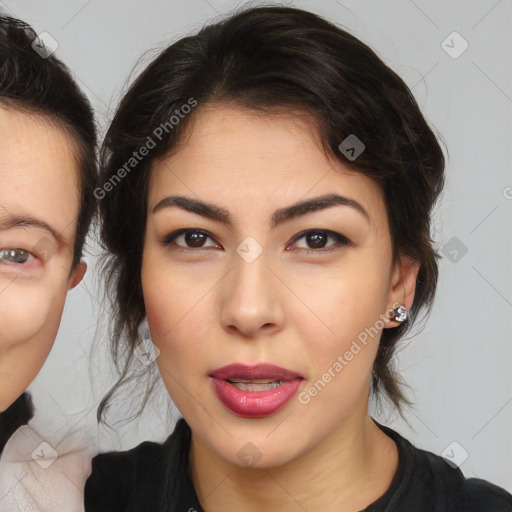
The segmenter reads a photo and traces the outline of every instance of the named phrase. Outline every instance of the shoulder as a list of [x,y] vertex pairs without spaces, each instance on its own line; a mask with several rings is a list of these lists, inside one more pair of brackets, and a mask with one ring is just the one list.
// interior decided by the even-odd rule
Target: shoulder
[[163,467],[164,445],[153,442],[143,442],[135,448],[121,452],[114,452],[98,454],[92,460],[91,473],[86,482],[84,491],[85,511],[119,511],[124,510],[130,501],[135,490],[143,487],[150,491],[158,488],[159,477]]
[[164,445],[153,442],[143,442],[135,448],[121,452],[112,452],[99,454],[94,457],[92,461],[92,469],[90,481],[103,477],[115,476],[127,486],[140,479],[141,475],[149,475],[157,472],[159,464],[163,456],[164,450]]
[[25,392],[12,404],[4,412],[0,413],[0,453],[1,453],[8,440],[19,427],[27,424],[34,415],[34,407],[29,393]]
[[438,493],[439,500],[447,504],[446,509],[455,512],[512,512],[512,495],[502,488],[482,479],[472,478],[467,479],[459,468],[455,466],[440,456],[428,451],[418,449],[418,459],[428,470],[426,474],[427,480]]
[[385,433],[389,435],[397,444],[402,459],[399,478],[395,485],[391,501],[396,510],[408,509],[420,511],[427,510],[434,510],[446,512],[512,512],[512,495],[505,490],[485,480],[474,478],[466,479],[460,468],[454,465],[444,458],[429,451],[416,447],[406,439],[390,428],[381,426]]
[[484,480],[476,478],[465,479],[454,498],[458,510],[462,510],[470,512],[478,512],[482,511],[493,512],[512,512],[512,495],[504,489]]
[[[0,459],[0,512],[12,512],[33,509],[36,503],[38,510],[51,510],[55,512],[61,512],[81,509],[83,501],[82,491],[86,479],[90,472],[90,464],[92,453],[90,438],[82,431],[72,431],[59,440],[58,444],[49,436],[43,436],[30,425],[23,425],[17,429],[6,444]],[[58,445],[58,451],[53,447]]]
[[113,452],[98,454],[92,460],[92,471],[86,482],[84,492],[85,512],[108,512],[130,510],[138,510],[137,506],[142,506],[148,510],[157,510],[159,497],[165,477],[168,458],[176,444],[180,442],[180,429],[184,420],[179,420],[173,433],[164,443],[159,443],[146,441],[129,450],[121,452]]

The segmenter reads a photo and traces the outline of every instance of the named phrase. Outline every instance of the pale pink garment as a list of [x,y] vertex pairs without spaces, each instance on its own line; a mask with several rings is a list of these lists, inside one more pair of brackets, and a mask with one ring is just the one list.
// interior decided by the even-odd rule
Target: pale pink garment
[[0,512],[83,512],[83,491],[85,483],[91,471],[91,460],[94,455],[94,443],[81,433],[74,433],[66,436],[55,447],[47,442],[28,424],[17,429],[5,446],[0,459]]

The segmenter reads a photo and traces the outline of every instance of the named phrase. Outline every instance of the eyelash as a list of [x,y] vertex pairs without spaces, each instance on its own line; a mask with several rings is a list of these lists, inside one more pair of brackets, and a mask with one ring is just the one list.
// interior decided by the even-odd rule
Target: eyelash
[[[294,244],[300,240],[310,234],[324,234],[335,239],[337,243],[332,245],[327,248],[311,249],[298,249],[305,254],[316,254],[328,252],[335,250],[340,246],[345,246],[351,243],[349,239],[342,235],[331,230],[319,229],[311,229],[302,232],[295,236],[292,242]],[[167,235],[161,242],[164,246],[170,246],[178,236],[183,234],[200,233],[214,240],[213,236],[208,232],[200,229],[184,228],[173,232]],[[178,251],[189,251],[206,250],[210,248],[204,247],[193,248],[180,246],[176,244]]]

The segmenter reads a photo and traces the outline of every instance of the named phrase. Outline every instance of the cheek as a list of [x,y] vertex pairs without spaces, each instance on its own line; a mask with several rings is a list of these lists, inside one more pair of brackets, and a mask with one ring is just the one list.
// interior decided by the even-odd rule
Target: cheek
[[166,340],[170,338],[175,320],[180,315],[182,300],[176,300],[176,283],[170,280],[168,277],[169,272],[162,271],[150,256],[144,254],[141,272],[141,279],[144,303],[147,321],[151,332],[152,341],[163,351]]
[[170,260],[166,256],[154,248],[144,249],[141,271],[141,280],[146,316],[155,344],[166,344],[176,337],[176,332],[182,332],[191,322],[190,317],[196,315],[201,306],[201,302],[207,299],[206,295],[213,285],[214,281],[204,273],[193,267],[193,263],[183,263],[184,267]]
[[169,274],[158,271],[158,267],[151,265],[148,261],[148,265],[144,264],[141,277],[145,308],[147,320],[153,342],[160,349],[163,359],[181,360],[199,348],[197,346],[200,342],[200,325],[193,319],[200,317],[203,305],[200,298],[205,296],[202,284],[192,284],[184,281],[178,277],[179,272]]
[[3,294],[0,304],[0,321],[2,328],[0,335],[0,346],[9,348],[14,345],[20,344],[30,339],[39,332],[58,325],[55,317],[59,316],[58,306],[61,301],[58,293],[52,293],[41,284],[36,287],[20,286],[12,284]]
[[150,330],[152,341],[160,351],[157,362],[164,383],[172,399],[180,411],[193,412],[194,408],[190,399],[191,395],[202,403],[207,403],[209,387],[205,385],[207,374],[213,355],[205,342],[211,337],[211,326],[216,317],[211,298],[210,292],[215,282],[210,279],[197,279],[197,273],[180,272],[178,268],[171,271],[156,260],[152,261],[149,255],[144,257],[141,276],[147,322]]
[[319,405],[334,400],[339,403],[358,399],[370,376],[384,324],[380,315],[385,313],[387,296],[389,291],[389,274],[387,262],[369,252],[362,252],[346,259],[335,271],[315,276],[314,289],[303,289],[301,294],[311,311],[297,312],[293,313],[301,339],[307,340],[306,348],[311,365],[312,373],[309,384],[321,379],[317,387],[322,398],[316,400],[316,391],[312,389],[312,400]]
[[361,251],[348,258],[328,272],[323,269],[317,273],[301,277],[303,285],[294,287],[309,310],[295,316],[296,321],[302,322],[303,329],[308,335],[305,339],[316,340],[315,345],[343,348],[344,344],[351,341],[362,331],[374,325],[380,314],[385,312],[389,288],[389,270],[387,264],[371,254],[366,254]]
[[0,332],[0,403],[7,406],[22,393],[35,377],[43,365],[53,345],[60,324],[66,293],[66,289],[50,290],[40,282],[37,287],[11,284],[8,289],[4,290],[0,304],[0,324],[2,328]]

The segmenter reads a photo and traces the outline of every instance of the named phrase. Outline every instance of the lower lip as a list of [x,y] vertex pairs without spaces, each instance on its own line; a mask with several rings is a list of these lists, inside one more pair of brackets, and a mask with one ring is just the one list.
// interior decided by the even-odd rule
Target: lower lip
[[210,377],[213,389],[220,400],[224,405],[234,413],[240,416],[252,418],[265,417],[274,413],[283,407],[296,393],[302,381],[299,377],[290,381],[286,381],[276,388],[266,391],[249,392],[241,390],[224,380]]

